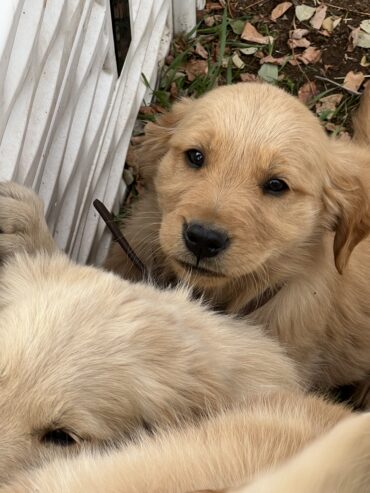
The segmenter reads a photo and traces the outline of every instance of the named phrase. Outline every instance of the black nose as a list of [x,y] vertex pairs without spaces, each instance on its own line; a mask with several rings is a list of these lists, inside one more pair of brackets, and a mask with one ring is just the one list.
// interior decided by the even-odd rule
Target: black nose
[[197,258],[199,260],[203,258],[209,258],[218,255],[221,251],[225,250],[229,243],[228,235],[224,232],[210,228],[210,227],[202,225],[198,223],[192,223],[183,225],[183,236],[187,249],[194,254]]

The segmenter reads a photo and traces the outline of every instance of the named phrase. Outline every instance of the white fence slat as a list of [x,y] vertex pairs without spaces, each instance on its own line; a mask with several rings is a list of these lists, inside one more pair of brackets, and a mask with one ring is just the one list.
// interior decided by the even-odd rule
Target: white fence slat
[[122,180],[123,165],[136,117],[143,100],[149,101],[151,93],[142,80],[143,73],[154,89],[159,66],[168,51],[173,26],[183,25],[188,31],[195,25],[195,0],[180,3],[176,0],[129,0],[132,41],[121,74],[117,75],[109,0],[1,0],[0,5],[0,180],[14,180],[34,188],[44,200],[47,220],[58,244],[80,262],[101,262],[105,257],[110,241],[110,235],[92,206],[93,199],[99,198],[110,208],[116,208],[124,194],[125,186]]

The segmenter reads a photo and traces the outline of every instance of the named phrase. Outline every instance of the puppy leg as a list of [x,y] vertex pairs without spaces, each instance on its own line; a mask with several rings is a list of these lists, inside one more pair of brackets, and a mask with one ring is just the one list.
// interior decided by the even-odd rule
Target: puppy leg
[[19,251],[24,251],[28,253],[33,253],[39,251],[46,251],[48,254],[57,249],[57,247],[49,231],[43,215],[43,206],[42,202],[36,194],[31,190],[12,182],[4,182],[0,184],[0,260],[2,261],[7,257]]
[[334,429],[312,444],[280,468],[248,486],[234,491],[234,493],[288,493],[292,492],[309,493],[325,493],[330,492],[353,493],[364,493],[369,491],[370,479],[370,412],[352,417],[337,425]]

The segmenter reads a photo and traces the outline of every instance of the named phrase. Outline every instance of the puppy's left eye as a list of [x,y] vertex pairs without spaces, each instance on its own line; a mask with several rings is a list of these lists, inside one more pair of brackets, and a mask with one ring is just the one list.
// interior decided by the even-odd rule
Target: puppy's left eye
[[202,167],[204,163],[205,159],[204,154],[200,151],[196,149],[190,149],[185,152],[185,153],[189,166],[190,166],[197,169]]
[[41,437],[41,441],[46,444],[50,444],[63,447],[67,447],[75,445],[79,443],[79,439],[75,435],[68,431],[60,428],[60,429],[49,430]]
[[266,193],[274,195],[280,195],[285,192],[289,190],[287,183],[283,180],[276,178],[272,178],[263,184],[263,191]]

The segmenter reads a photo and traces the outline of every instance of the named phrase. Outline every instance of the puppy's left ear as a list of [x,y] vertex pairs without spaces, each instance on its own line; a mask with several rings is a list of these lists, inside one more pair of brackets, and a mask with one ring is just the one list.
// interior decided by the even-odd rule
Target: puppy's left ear
[[328,183],[324,190],[324,202],[329,215],[329,223],[335,232],[334,245],[334,257],[337,270],[341,275],[346,266],[353,250],[370,232],[370,149],[361,148],[349,142],[332,141],[330,146]]

